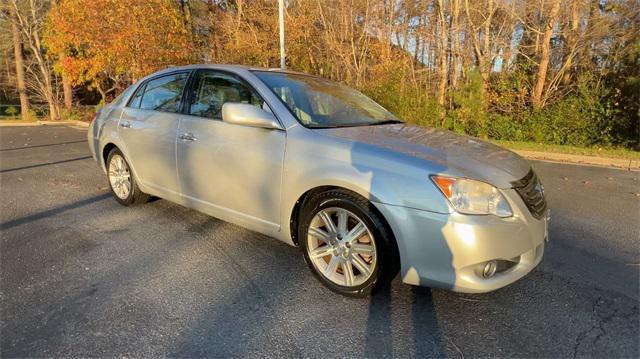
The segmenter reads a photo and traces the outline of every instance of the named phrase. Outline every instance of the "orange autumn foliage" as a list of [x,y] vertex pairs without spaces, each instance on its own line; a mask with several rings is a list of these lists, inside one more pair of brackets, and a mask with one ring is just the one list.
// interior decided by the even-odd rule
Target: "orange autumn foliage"
[[179,11],[171,0],[122,1],[118,0],[60,0],[51,10],[48,20],[45,41],[51,52],[65,55],[57,64],[57,70],[68,75],[75,84],[89,83],[100,91],[102,95],[113,89],[117,89],[150,73],[170,65],[178,65],[192,62],[195,51],[190,36]]

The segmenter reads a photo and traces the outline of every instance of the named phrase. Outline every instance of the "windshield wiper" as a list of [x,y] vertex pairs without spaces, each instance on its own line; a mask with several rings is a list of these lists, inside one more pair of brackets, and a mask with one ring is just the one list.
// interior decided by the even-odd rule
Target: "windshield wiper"
[[314,129],[321,129],[334,128],[338,128],[343,126],[337,125],[322,125],[310,124],[305,125],[309,128]]
[[385,120],[377,122],[358,123],[338,124],[307,124],[307,128],[318,129],[336,128],[355,127],[359,127],[379,125],[394,124],[399,124],[404,122],[399,120],[389,119],[390,120]]
[[393,119],[389,119],[387,120],[382,121],[374,123],[370,124],[372,125],[379,125],[396,124],[400,124],[405,123],[402,121]]

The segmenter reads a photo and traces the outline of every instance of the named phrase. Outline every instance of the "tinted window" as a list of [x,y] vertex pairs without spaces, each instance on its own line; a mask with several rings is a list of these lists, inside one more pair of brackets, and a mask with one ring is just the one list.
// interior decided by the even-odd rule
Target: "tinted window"
[[221,120],[221,115],[222,105],[227,102],[251,104],[259,107],[263,106],[264,102],[256,92],[236,78],[230,75],[208,71],[199,71],[194,82],[189,113],[193,115]]
[[[140,102],[140,108],[143,109],[167,112],[179,112],[182,94],[188,75],[187,73],[180,73],[157,78],[148,82],[145,89]],[[131,103],[133,104],[136,100],[135,96]]]

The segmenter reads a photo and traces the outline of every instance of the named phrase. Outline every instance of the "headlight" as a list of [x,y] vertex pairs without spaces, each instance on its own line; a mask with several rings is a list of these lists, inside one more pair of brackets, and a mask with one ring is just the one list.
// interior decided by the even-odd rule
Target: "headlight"
[[489,184],[471,179],[436,176],[430,176],[433,181],[457,212],[465,214],[483,215],[492,214],[501,217],[508,217],[513,215],[512,211],[507,201],[497,188]]

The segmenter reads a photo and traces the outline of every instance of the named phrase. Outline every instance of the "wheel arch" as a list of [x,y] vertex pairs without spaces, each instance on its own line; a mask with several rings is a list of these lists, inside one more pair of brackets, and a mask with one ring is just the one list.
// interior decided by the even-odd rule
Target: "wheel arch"
[[113,141],[108,141],[102,148],[101,155],[102,163],[101,163],[106,174],[107,168],[107,162],[109,154],[113,149],[118,149],[123,155],[129,166],[131,171],[142,190],[146,192],[150,190],[141,182],[137,172],[135,166],[130,159],[128,155],[122,146]]
[[103,165],[106,167],[108,156],[111,151],[115,148],[117,148],[121,150],[119,151],[122,151],[118,146],[112,142],[109,142],[104,146],[102,150],[101,157],[103,161]]
[[341,190],[346,191],[358,196],[364,197],[371,204],[370,208],[377,213],[382,220],[387,230],[396,242],[397,242],[394,232],[385,216],[380,212],[371,200],[371,199],[352,189],[337,185],[321,185],[309,189],[300,195],[289,214],[289,230],[292,242],[297,246],[299,245],[299,239],[297,235],[297,231],[302,207],[305,201],[306,200],[314,195],[331,190]]

